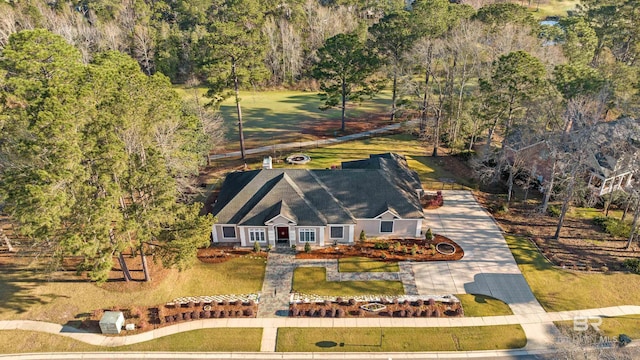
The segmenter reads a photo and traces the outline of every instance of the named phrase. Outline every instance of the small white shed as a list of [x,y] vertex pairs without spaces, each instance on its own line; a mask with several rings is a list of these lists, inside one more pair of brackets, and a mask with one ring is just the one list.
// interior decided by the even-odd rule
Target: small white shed
[[123,313],[118,311],[106,311],[99,322],[100,327],[102,334],[119,334],[123,326],[125,321]]

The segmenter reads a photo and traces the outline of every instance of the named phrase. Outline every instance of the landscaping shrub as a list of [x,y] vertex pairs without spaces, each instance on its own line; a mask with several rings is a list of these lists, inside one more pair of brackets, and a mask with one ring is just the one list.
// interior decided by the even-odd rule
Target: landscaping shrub
[[326,315],[326,309],[323,308],[319,310],[319,317],[325,317]]
[[309,242],[305,242],[304,249],[305,253],[310,253],[311,251],[311,246]]
[[336,309],[334,308],[330,308],[329,310],[328,308],[327,315],[329,317],[335,317]]
[[344,317],[345,313],[346,312],[342,309],[337,309],[336,313],[336,317],[340,318]]
[[406,309],[408,310],[403,310],[405,313],[404,317],[412,317],[414,313],[412,309]]
[[212,314],[211,311],[204,311],[204,315],[203,318],[211,318]]
[[221,314],[222,313],[218,310],[214,310],[211,314],[212,318],[219,318]]
[[168,315],[164,317],[164,321],[167,323],[171,323],[173,320],[173,316]]
[[323,303],[324,305],[328,307],[331,306],[332,302],[328,300],[325,300]]
[[401,310],[397,312],[397,316],[400,317],[406,317],[406,312],[405,310]]
[[342,297],[338,297],[337,296],[336,301],[338,304],[342,304],[344,300],[343,299]]
[[244,310],[244,315],[250,317],[252,317],[254,314],[254,312],[252,308],[249,308]]
[[253,300],[249,300],[247,304],[248,306],[252,306],[252,308],[255,304],[255,301]]
[[547,212],[550,217],[559,218],[561,213],[561,208],[558,206],[554,205],[550,205],[549,207],[548,205]]
[[198,311],[193,311],[191,314],[191,318],[195,320],[199,319],[200,317],[200,312]]
[[429,298],[428,301],[428,305],[433,306],[437,303],[436,302],[435,299],[431,298]]
[[416,303],[418,305],[416,306],[422,307],[424,304],[424,300],[422,299],[418,299]]
[[184,312],[186,313],[182,313],[182,316],[184,320],[191,320],[191,313],[189,312]]
[[431,228],[428,228],[428,229],[425,234],[425,239],[428,241],[430,241],[434,239],[434,236],[432,232]]
[[640,274],[640,259],[634,258],[632,259],[628,259],[624,260],[623,265],[625,268],[634,273],[639,274]]
[[411,255],[414,256],[417,254],[418,250],[418,248],[416,244],[414,244],[411,250]]
[[374,244],[374,249],[381,250],[388,250],[390,246],[391,245],[387,242],[379,241]]
[[403,301],[403,305],[406,306],[410,306],[410,301],[406,299]]
[[607,217],[598,216],[593,219],[594,223],[600,227],[604,231],[609,234],[613,236],[627,238],[631,235],[631,226],[628,222],[613,218]]
[[365,313],[366,312],[362,309],[358,309],[356,312],[356,316],[360,317],[364,317]]
[[356,300],[352,298],[353,299],[349,299],[348,303],[350,304],[348,305],[354,306],[356,304]]
[[259,242],[255,241],[257,242],[254,242],[253,251],[255,252],[259,252],[261,251],[261,247],[259,243]]
[[220,316],[218,317],[222,318],[226,318],[227,316],[227,312],[225,310],[221,310],[220,312]]
[[241,317],[243,313],[243,311],[241,310],[236,310],[235,312],[235,316],[237,317]]
[[437,318],[441,316],[441,311],[439,309],[435,309],[432,313],[432,317],[436,317]]
[[224,300],[220,303],[224,306],[225,306],[225,307],[230,305],[230,302],[228,300]]
[[366,235],[364,231],[365,230],[361,230],[360,234],[359,235],[359,240],[362,242],[366,241]]
[[191,301],[187,304],[188,309],[189,308],[194,308],[195,306],[195,302]]

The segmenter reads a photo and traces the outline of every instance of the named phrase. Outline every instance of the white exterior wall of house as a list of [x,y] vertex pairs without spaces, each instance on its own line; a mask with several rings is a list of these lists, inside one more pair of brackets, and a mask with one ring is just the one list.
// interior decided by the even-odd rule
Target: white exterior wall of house
[[[359,235],[363,229],[367,237],[387,237],[391,236],[404,237],[419,237],[421,232],[422,220],[420,219],[398,219],[392,220],[370,219],[358,219],[355,228],[355,234]],[[393,221],[393,231],[384,233],[380,232],[381,221]]]
[[[300,240],[300,229],[311,229],[315,230],[315,242],[310,242],[310,246],[324,246],[326,237],[325,235],[326,227],[322,226],[294,226],[296,227],[291,227],[295,230],[293,231],[290,230],[290,243],[291,245],[295,244],[298,249],[302,249],[306,243]],[[293,238],[292,237],[293,234],[295,234]]]
[[[240,243],[240,234],[237,226],[233,224],[214,224],[212,231],[212,238],[214,243]],[[223,236],[223,227],[228,227],[234,227],[236,236],[232,238],[227,238]]]
[[253,247],[255,242],[251,241],[251,237],[250,232],[255,232],[256,230],[260,231],[260,230],[264,232],[264,241],[258,241],[261,247],[265,247],[268,243],[268,226],[238,226],[241,240],[241,246]]
[[[340,244],[348,244],[354,242],[354,234],[355,224],[328,224],[324,229],[324,237],[326,245],[333,245],[334,241]],[[342,227],[342,237],[337,237],[335,238],[331,236],[331,227]]]

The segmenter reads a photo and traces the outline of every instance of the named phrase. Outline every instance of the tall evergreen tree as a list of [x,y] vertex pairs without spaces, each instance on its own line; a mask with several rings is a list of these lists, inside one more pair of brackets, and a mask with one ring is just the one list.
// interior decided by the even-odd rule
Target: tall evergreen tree
[[240,102],[240,90],[242,86],[258,83],[268,77],[268,72],[264,64],[266,45],[261,29],[264,18],[264,12],[259,1],[251,0],[225,0],[210,7],[210,15],[211,19],[208,35],[203,38],[202,44],[205,49],[204,65],[208,73],[209,90],[208,94],[213,100],[214,105],[233,95],[235,100],[238,124],[238,131],[241,156],[245,160],[245,151],[242,112]]
[[357,34],[339,34],[326,40],[324,47],[318,50],[318,60],[313,69],[314,77],[321,82],[321,98],[324,103],[320,109],[336,107],[341,108],[341,131],[345,131],[346,111],[347,102],[359,102],[366,96],[372,96],[381,90],[382,83],[372,78],[373,73],[380,67],[380,61],[376,54],[371,52],[359,38]]

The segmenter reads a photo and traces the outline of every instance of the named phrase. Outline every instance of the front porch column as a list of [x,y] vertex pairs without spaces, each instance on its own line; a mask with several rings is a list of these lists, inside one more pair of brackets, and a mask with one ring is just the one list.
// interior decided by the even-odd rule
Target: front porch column
[[317,230],[318,234],[318,242],[319,246],[324,246],[324,242],[325,228],[321,228]]
[[296,231],[295,227],[291,226],[289,228],[289,238],[290,246],[295,245],[296,243]]
[[275,226],[269,226],[267,230],[267,241],[269,245],[275,246],[276,242]]

